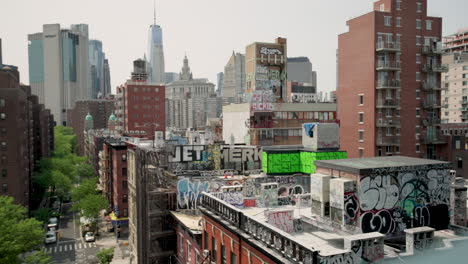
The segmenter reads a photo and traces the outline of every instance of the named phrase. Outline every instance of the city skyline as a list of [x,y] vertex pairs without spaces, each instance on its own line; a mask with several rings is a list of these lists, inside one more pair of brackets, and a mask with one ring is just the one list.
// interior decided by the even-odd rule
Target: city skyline
[[[368,7],[375,0],[368,0],[357,3],[348,3],[348,1],[309,3],[305,1],[297,1],[293,4],[284,4],[279,1],[256,1],[252,3],[245,1],[225,1],[226,5],[210,0],[202,4],[190,2],[160,1],[156,2],[157,22],[165,31],[165,57],[166,71],[178,71],[185,52],[189,56],[194,75],[216,82],[216,74],[222,70],[233,51],[245,53],[245,47],[256,41],[268,41],[279,36],[288,38],[289,56],[308,56],[318,74],[318,91],[331,91],[336,89],[336,52],[338,35],[347,31],[346,21],[369,11]],[[153,22],[153,1],[139,1],[138,5],[121,1],[101,1],[97,3],[85,0],[71,10],[66,3],[55,0],[28,3],[24,0],[4,3],[2,10],[9,11],[1,16],[8,21],[24,17],[21,24],[4,23],[0,26],[3,42],[3,63],[18,65],[23,83],[28,80],[27,34],[38,32],[43,24],[58,23],[62,25],[85,23],[89,25],[90,35],[102,41],[111,66],[112,84],[112,91],[130,77],[131,63],[134,59],[143,57],[147,49],[147,34],[149,27]],[[462,12],[468,8],[468,2],[460,0],[451,1],[450,5],[443,1],[428,0],[428,15],[444,17],[443,36],[454,33],[457,29],[468,26],[468,19]],[[269,19],[270,14],[281,11],[285,14],[284,19]],[[107,7],[110,15],[103,19],[103,12]],[[256,18],[254,23],[244,17]],[[338,5],[342,6],[337,10],[333,9]],[[116,17],[123,18],[121,23]],[[43,8],[51,5],[55,8]],[[310,30],[304,31],[304,25]]]

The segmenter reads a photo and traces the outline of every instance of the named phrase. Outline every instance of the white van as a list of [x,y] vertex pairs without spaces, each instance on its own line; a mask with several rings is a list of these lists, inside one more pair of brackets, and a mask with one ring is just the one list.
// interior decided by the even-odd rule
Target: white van
[[57,240],[56,233],[52,231],[50,231],[46,233],[45,242],[47,244],[51,243],[55,243]]

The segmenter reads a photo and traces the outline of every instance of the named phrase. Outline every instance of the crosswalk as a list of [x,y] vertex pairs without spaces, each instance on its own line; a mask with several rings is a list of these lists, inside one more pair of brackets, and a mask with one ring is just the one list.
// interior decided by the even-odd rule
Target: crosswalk
[[84,249],[89,248],[94,248],[98,246],[93,242],[91,243],[74,243],[62,244],[58,244],[52,247],[46,247],[44,248],[44,252],[53,253],[67,252],[68,251]]

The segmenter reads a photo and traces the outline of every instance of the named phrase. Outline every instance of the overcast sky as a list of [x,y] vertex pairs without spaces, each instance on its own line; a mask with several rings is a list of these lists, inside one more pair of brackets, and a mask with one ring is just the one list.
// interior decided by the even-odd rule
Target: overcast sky
[[[216,74],[222,71],[233,50],[244,53],[247,45],[255,41],[272,42],[277,36],[288,38],[288,56],[308,56],[312,62],[314,70],[318,71],[318,89],[327,91],[334,90],[336,86],[336,59],[337,35],[347,31],[346,20],[371,11],[373,0],[197,0],[157,0],[157,23],[162,26],[163,31],[166,71],[180,72],[185,51],[189,58],[191,68],[195,78],[208,78],[211,82],[216,83]],[[0,36],[3,42],[3,63],[19,66],[22,83],[29,83],[28,70],[27,34],[43,31],[42,24],[58,23],[67,28],[72,24],[84,23],[89,24],[90,38],[102,40],[105,52],[110,63],[112,90],[127,79],[132,69],[132,61],[143,56],[147,49],[148,28],[153,21],[153,0],[17,0],[11,1],[1,0],[0,17]],[[443,16],[443,35],[452,34],[459,28],[468,26],[468,0],[428,0],[429,7],[428,12],[430,16]]]

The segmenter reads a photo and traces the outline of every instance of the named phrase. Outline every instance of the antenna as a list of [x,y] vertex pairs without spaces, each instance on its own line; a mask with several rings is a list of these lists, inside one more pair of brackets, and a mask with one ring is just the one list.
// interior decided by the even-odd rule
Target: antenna
[[153,0],[154,15],[154,25],[156,25],[156,13],[155,0]]

